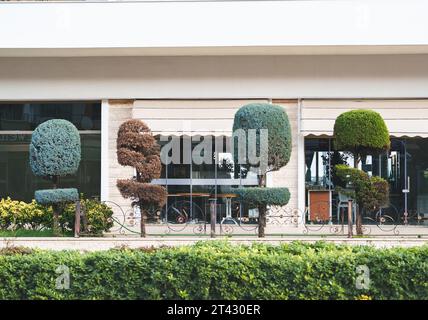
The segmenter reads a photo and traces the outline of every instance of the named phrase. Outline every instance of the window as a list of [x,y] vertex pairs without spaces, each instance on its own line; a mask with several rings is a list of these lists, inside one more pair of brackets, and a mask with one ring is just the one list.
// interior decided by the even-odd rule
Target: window
[[[229,137],[224,136],[217,137],[211,136],[195,137],[185,136],[175,137],[157,136],[158,142],[162,148],[169,143],[171,149],[167,158],[172,162],[166,164],[166,156],[163,156],[161,179],[154,180],[153,183],[164,185],[168,191],[168,216],[163,218],[171,221],[176,219],[174,212],[177,206],[188,205],[190,214],[189,220],[198,221],[209,219],[210,201],[216,198],[217,206],[217,217],[219,223],[231,212],[233,218],[242,222],[248,221],[248,209],[241,210],[230,201],[231,195],[233,198],[233,188],[241,186],[253,186],[258,185],[257,176],[251,172],[246,175],[240,167],[234,165],[232,153],[227,149]],[[211,148],[200,149],[200,142],[206,142]],[[196,153],[202,158],[198,161],[188,156]],[[215,160],[218,156],[217,164]]]
[[65,119],[71,122],[78,128],[81,135],[82,157],[79,169],[76,175],[61,178],[60,187],[77,187],[80,193],[83,193],[85,197],[99,197],[100,192],[101,158],[101,136],[100,132],[101,122],[101,104],[97,102],[59,102],[33,103],[14,103],[0,104],[0,198],[10,197],[15,200],[31,201],[34,196],[34,190],[52,187],[49,181],[34,176],[29,165],[29,147],[32,131],[41,123],[50,119]]
[[[404,212],[408,213],[410,218],[428,214],[428,157],[426,151],[428,147],[428,138],[391,138],[391,149],[387,152],[377,155],[368,155],[361,160],[358,166],[370,176],[380,176],[388,181],[390,188],[388,214],[397,222],[402,221]],[[335,176],[331,174],[330,168],[337,164],[346,164],[352,168],[354,164],[352,155],[344,152],[334,151],[331,138],[305,138],[305,163],[306,173],[305,177],[306,189],[306,205],[310,205],[308,200],[310,191],[327,191],[332,192],[331,200],[333,204],[337,202],[337,196],[335,189],[337,182]]]

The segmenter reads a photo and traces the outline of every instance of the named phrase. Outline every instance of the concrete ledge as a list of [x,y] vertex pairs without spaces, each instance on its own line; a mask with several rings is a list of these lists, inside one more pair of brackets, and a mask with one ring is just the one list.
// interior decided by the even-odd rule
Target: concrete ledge
[[294,241],[300,241],[306,243],[313,243],[317,241],[326,241],[337,244],[360,245],[368,245],[380,248],[401,247],[410,247],[428,245],[428,238],[381,237],[371,238],[356,238],[350,239],[342,237],[307,237],[286,237],[282,238],[276,237],[269,237],[261,239],[253,237],[247,237],[225,238],[220,237],[212,239],[205,237],[167,237],[163,238],[157,237],[143,239],[126,237],[120,238],[56,238],[52,237],[48,238],[0,238],[0,248],[4,248],[14,246],[20,246],[48,250],[68,250],[91,251],[105,250],[123,247],[133,248],[173,246],[191,245],[199,241],[212,241],[226,239],[233,244],[250,244],[256,242],[277,245],[283,243],[290,243]]
[[426,1],[395,1],[372,1],[325,1],[142,1],[134,2],[110,1],[94,2],[52,1],[23,3],[19,2],[2,3],[2,18],[0,22],[0,55],[11,56],[135,55],[148,54],[156,55],[177,54],[192,55],[256,54],[272,52],[276,54],[381,53],[418,53],[427,52],[428,37],[426,31],[428,24],[426,17],[428,6]]

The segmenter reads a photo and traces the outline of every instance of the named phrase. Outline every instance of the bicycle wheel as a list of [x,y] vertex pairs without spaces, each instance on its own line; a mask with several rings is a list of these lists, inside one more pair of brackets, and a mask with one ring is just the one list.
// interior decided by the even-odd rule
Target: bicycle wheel
[[195,203],[190,201],[184,200],[180,200],[170,205],[167,210],[165,214],[164,219],[167,223],[172,224],[184,225],[190,223],[198,223],[204,220],[205,215],[203,213],[202,209]]

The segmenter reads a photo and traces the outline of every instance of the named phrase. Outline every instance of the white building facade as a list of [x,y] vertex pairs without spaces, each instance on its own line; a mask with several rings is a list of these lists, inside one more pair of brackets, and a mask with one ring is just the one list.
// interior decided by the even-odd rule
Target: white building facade
[[[343,111],[360,108],[374,109],[382,114],[391,133],[392,149],[388,154],[368,158],[362,163],[364,171],[387,178],[391,186],[391,202],[398,214],[406,212],[422,217],[428,213],[428,150],[428,21],[425,16],[428,6],[427,1],[178,1],[0,3],[0,162],[3,168],[0,175],[0,198],[8,196],[28,200],[35,187],[44,184],[32,178],[25,161],[28,139],[34,126],[48,118],[62,117],[74,122],[82,134],[83,162],[77,178],[64,183],[77,184],[89,196],[97,196],[129,210],[130,202],[120,197],[115,180],[132,176],[132,168],[121,167],[116,160],[116,136],[119,125],[125,120],[136,118],[144,120],[156,135],[211,136],[228,138],[231,134],[234,112],[248,102],[265,102],[284,106],[291,122],[293,143],[292,158],[287,166],[269,176],[268,186],[288,187],[292,196],[288,206],[300,212],[299,223],[307,222],[306,214],[311,205],[311,197],[328,201],[329,221],[336,221],[336,199],[326,163],[333,150],[331,140],[334,120]],[[194,200],[202,194],[229,194],[228,188],[241,184],[252,185],[252,181],[239,181],[229,175],[219,176],[216,169],[196,167],[165,169],[159,183],[169,186],[171,195],[184,195]],[[205,211],[203,202],[195,202]]]

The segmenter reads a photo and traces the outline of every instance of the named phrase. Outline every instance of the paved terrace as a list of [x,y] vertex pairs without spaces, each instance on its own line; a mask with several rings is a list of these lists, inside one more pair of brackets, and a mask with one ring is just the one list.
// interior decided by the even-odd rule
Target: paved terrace
[[426,229],[424,234],[391,235],[378,233],[361,237],[347,238],[346,235],[336,235],[333,233],[317,234],[295,235],[269,235],[264,238],[258,238],[254,235],[217,236],[216,238],[211,238],[206,235],[186,235],[174,234],[152,235],[146,238],[141,238],[137,236],[128,236],[88,237],[74,238],[60,237],[62,238],[48,237],[44,238],[40,237],[35,238],[27,237],[14,238],[10,237],[4,238],[0,238],[0,249],[13,246],[19,246],[49,250],[69,250],[90,251],[105,250],[124,247],[133,248],[173,246],[192,245],[199,241],[205,241],[226,240],[234,244],[250,244],[256,242],[276,245],[284,243],[290,243],[294,241],[300,241],[306,243],[313,243],[319,241],[327,241],[337,244],[360,245],[367,245],[386,248],[399,246],[400,247],[408,247],[428,245],[428,234]]

